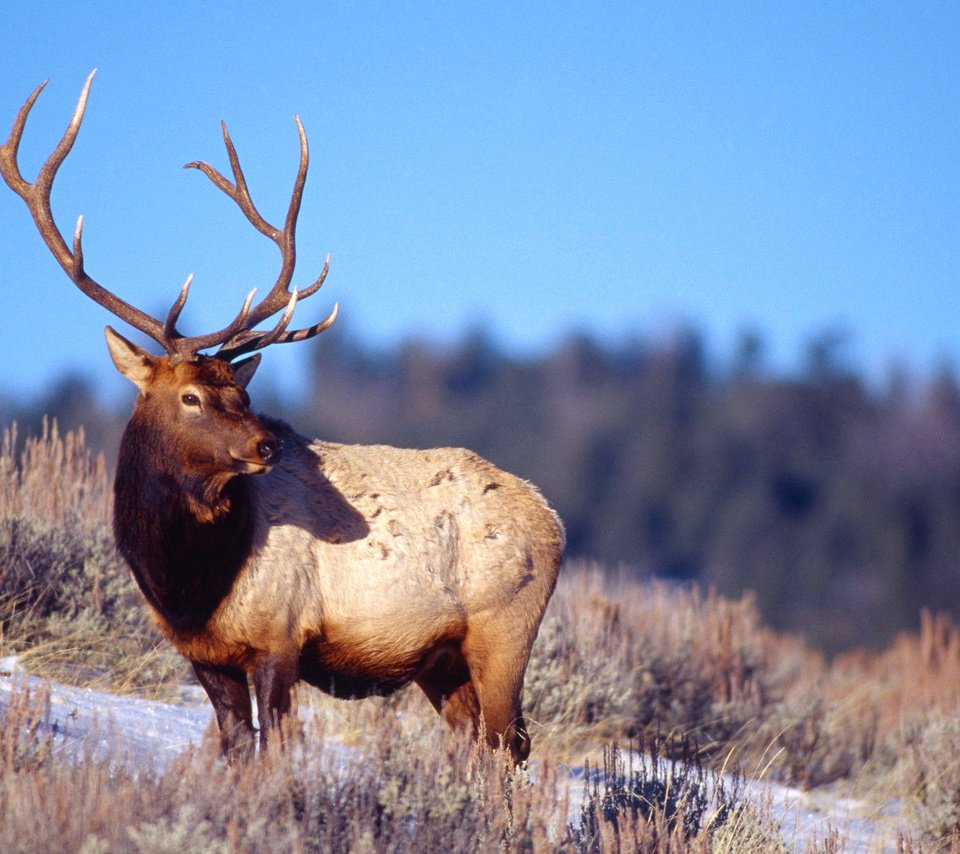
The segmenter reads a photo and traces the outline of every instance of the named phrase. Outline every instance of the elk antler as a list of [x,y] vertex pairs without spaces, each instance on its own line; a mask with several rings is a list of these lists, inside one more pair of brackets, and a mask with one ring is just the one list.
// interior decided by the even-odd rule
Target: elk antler
[[[252,201],[237,153],[225,123],[221,122],[223,137],[234,178],[233,184],[216,169],[205,162],[197,161],[186,164],[184,168],[194,168],[204,173],[215,185],[235,202],[249,221],[259,232],[273,241],[281,252],[282,265],[277,279],[267,296],[253,307],[248,307],[254,293],[249,295],[241,315],[246,318],[243,328],[226,337],[204,336],[202,347],[223,344],[217,355],[229,359],[246,352],[263,348],[273,343],[283,343],[308,339],[325,330],[334,322],[339,308],[335,305],[329,316],[316,325],[295,331],[286,331],[297,303],[315,293],[323,284],[329,269],[329,255],[318,278],[302,291],[290,288],[296,262],[296,248],[295,233],[309,161],[307,139],[299,117],[295,116],[301,151],[299,166],[283,229],[277,229],[263,218]],[[265,332],[252,331],[252,327],[282,310],[283,314],[273,330]]]
[[50,204],[50,192],[59,168],[72,148],[80,128],[95,70],[87,78],[70,122],[61,140],[41,168],[34,183],[27,182],[20,172],[17,160],[18,150],[28,115],[39,95],[46,85],[46,80],[36,88],[20,110],[14,122],[9,139],[0,148],[0,171],[5,181],[25,202],[44,241],[60,265],[81,291],[119,317],[165,346],[162,324],[119,298],[101,286],[84,271],[81,245],[82,217],[78,219],[73,241],[73,252],[68,248],[53,219]]
[[[51,211],[50,194],[57,171],[71,150],[83,119],[95,69],[87,78],[70,122],[61,140],[43,165],[33,183],[26,181],[20,172],[17,156],[28,115],[47,81],[38,86],[20,109],[6,143],[0,147],[0,171],[5,181],[25,202],[44,241],[62,268],[82,292],[120,318],[159,343],[174,361],[190,360],[202,349],[220,345],[217,356],[228,361],[243,353],[263,348],[271,344],[305,340],[322,332],[334,322],[338,311],[336,304],[327,318],[314,326],[287,332],[297,302],[315,293],[323,283],[329,269],[329,256],[317,281],[300,292],[289,289],[295,266],[295,230],[308,163],[307,141],[301,122],[296,118],[301,147],[300,165],[283,231],[270,226],[260,215],[251,201],[235,149],[223,124],[223,133],[236,183],[232,184],[214,168],[200,161],[187,165],[202,170],[217,186],[235,200],[252,224],[277,244],[282,254],[282,271],[267,296],[251,309],[256,288],[249,293],[239,313],[229,325],[218,331],[204,335],[187,337],[177,331],[176,325],[189,293],[192,276],[188,278],[163,323],[122,300],[93,280],[84,269],[81,239],[83,218],[78,219],[71,252],[56,225]],[[255,331],[253,327],[282,310],[283,314],[273,330]]]

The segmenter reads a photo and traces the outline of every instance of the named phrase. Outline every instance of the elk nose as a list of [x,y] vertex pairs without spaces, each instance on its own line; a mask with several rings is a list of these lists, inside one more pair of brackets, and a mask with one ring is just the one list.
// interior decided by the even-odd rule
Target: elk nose
[[261,440],[257,446],[257,451],[263,463],[270,465],[275,464],[279,459],[281,455],[281,451],[280,444],[277,439],[273,437],[269,437]]

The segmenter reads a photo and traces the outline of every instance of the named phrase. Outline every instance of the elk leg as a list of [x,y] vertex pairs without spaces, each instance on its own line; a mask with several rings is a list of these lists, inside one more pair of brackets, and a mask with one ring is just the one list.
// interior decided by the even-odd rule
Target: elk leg
[[479,704],[479,713],[484,722],[488,742],[494,749],[501,745],[510,751],[516,765],[526,760],[530,752],[531,742],[522,713],[521,700],[523,677],[528,655],[509,643],[510,631],[483,633],[495,641],[487,644],[484,639],[469,635],[464,644],[464,655],[471,674]]
[[265,749],[270,738],[270,731],[279,726],[283,717],[289,713],[291,706],[291,690],[297,678],[296,658],[290,659],[275,655],[267,655],[259,662],[254,670],[253,679],[258,708],[258,720],[260,728],[260,742],[261,750]]
[[502,744],[509,750],[517,764],[526,760],[530,751],[530,741],[521,712],[520,689],[526,656],[517,657],[512,650],[491,652],[481,645],[465,643],[463,653],[459,647],[440,647],[428,658],[424,669],[415,680],[448,725],[455,730],[470,727],[475,738],[479,735],[481,718],[486,728],[487,742],[496,749]]
[[252,724],[252,712],[249,688],[245,672],[240,668],[225,666],[215,666],[192,660],[193,669],[213,705],[220,735],[221,749],[224,755],[238,759],[252,756],[254,744],[254,732]]
[[479,704],[467,664],[459,648],[451,645],[438,648],[428,658],[423,669],[415,680],[434,707],[452,729],[459,729],[471,725],[476,738],[479,721]]

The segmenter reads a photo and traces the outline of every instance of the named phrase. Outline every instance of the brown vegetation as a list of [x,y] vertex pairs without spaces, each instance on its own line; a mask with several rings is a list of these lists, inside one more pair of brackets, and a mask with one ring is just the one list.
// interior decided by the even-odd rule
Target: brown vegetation
[[[616,850],[625,832],[660,841],[645,850],[706,850],[731,831],[705,829],[716,817],[707,808],[690,834],[668,821],[669,811],[639,809],[635,787],[610,783],[581,800],[580,790],[564,796],[548,785],[557,759],[575,761],[598,742],[639,739],[660,755],[693,758],[701,768],[743,768],[747,774],[813,787],[832,782],[886,801],[897,797],[913,807],[917,823],[935,839],[948,840],[960,829],[960,770],[955,749],[960,702],[960,628],[943,616],[924,615],[921,633],[901,636],[882,654],[850,653],[831,662],[793,638],[776,635],[761,624],[754,601],[613,577],[594,564],[567,567],[545,618],[527,675],[525,699],[541,765],[535,785],[479,758],[458,769],[467,746],[436,725],[419,698],[409,692],[350,704],[303,692],[318,709],[315,747],[278,758],[262,786],[202,752],[186,755],[167,773],[120,771],[101,760],[72,764],[57,758],[35,725],[43,711],[25,697],[4,713],[0,790],[2,850],[157,850],[192,827],[210,846],[246,850],[284,849],[332,850],[349,840],[354,850],[423,850],[423,841],[463,840],[464,851],[503,846],[504,850]],[[103,469],[77,435],[60,436],[54,427],[18,450],[13,429],[7,431],[0,461],[0,590],[0,654],[19,654],[30,669],[65,680],[171,697],[188,674],[175,657],[157,650],[158,637],[146,623],[133,585],[109,542]],[[354,743],[367,758],[347,779],[323,768],[325,743]],[[565,796],[599,841],[596,848],[565,825]],[[748,832],[768,845],[776,832],[754,815]]]
[[41,436],[18,441],[16,424],[4,429],[0,449],[0,655],[18,653],[26,667],[41,675],[85,686],[146,693],[153,696],[171,696],[184,671],[177,654],[157,635],[115,547],[110,529],[112,494],[102,455],[94,455],[86,446],[82,431],[61,436],[55,423],[45,424]]

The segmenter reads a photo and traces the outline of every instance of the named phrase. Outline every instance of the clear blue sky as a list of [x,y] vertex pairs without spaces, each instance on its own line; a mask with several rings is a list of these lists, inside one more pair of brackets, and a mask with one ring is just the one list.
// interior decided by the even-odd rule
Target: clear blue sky
[[[333,264],[326,288],[297,311],[301,323],[320,318],[339,300],[344,322],[367,340],[386,344],[414,335],[447,342],[467,328],[487,325],[502,343],[525,352],[549,346],[574,327],[607,337],[661,334],[686,320],[702,328],[714,353],[730,352],[739,329],[754,328],[766,337],[773,365],[796,365],[804,342],[820,330],[841,327],[851,332],[856,365],[877,375],[899,360],[923,374],[960,352],[960,3],[911,3],[380,3],[6,3],[0,7],[0,135],[35,84],[50,78],[27,129],[20,158],[29,177],[59,138],[87,72],[99,68],[81,136],[54,189],[54,211],[66,233],[84,213],[87,268],[103,284],[150,313],[164,313],[189,272],[197,275],[182,327],[198,333],[230,320],[250,286],[273,282],[276,251],[202,175],[179,167],[200,158],[227,170],[218,121],[227,120],[254,195],[268,219],[281,221],[297,162],[295,112],[307,127],[312,158],[299,233],[300,283],[311,281],[329,251]],[[19,199],[0,186],[0,257],[4,281],[0,391],[30,393],[70,367],[106,376],[110,370],[101,332],[111,317],[76,291],[49,256]],[[267,357],[276,370],[295,373],[304,360],[291,352]]]

